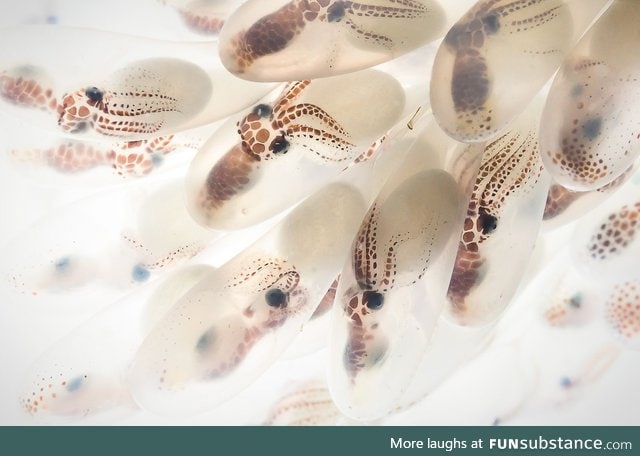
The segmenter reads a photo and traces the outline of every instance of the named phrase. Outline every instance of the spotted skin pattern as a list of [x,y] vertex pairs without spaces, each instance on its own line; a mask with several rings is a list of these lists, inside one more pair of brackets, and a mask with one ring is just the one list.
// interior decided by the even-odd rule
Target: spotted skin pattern
[[146,259],[139,264],[145,269],[153,271],[162,269],[181,261],[189,259],[201,252],[204,246],[198,243],[191,243],[182,245],[168,252],[159,255],[147,247],[134,236],[130,234],[122,234],[121,238],[130,248],[140,253]]
[[320,303],[312,315],[310,319],[314,319],[326,314],[330,310],[334,303],[339,282],[340,278],[340,274],[332,283],[320,302]]
[[163,5],[169,4],[178,12],[187,26],[194,32],[204,35],[214,36],[218,35],[222,28],[226,18],[241,2],[237,0],[189,0],[185,1],[177,0],[158,0]]
[[[42,163],[58,171],[66,173],[78,173],[100,166],[111,166],[118,175],[139,177],[149,174],[161,161],[161,157],[181,148],[195,149],[197,145],[190,143],[179,143],[173,134],[150,139],[117,143],[108,148],[103,148],[77,141],[64,142],[55,147],[45,149],[23,150],[12,150],[12,154],[18,161]],[[64,95],[59,105],[52,88],[48,87],[42,81],[11,72],[2,72],[0,76],[0,98],[22,107],[39,109],[56,113],[59,117],[59,121],[66,131],[75,132],[83,130],[86,126],[83,122],[88,121],[92,126],[99,125],[101,121],[109,124],[110,120],[98,114],[96,110],[105,110],[111,114],[128,115],[123,111],[110,111],[105,107],[104,94],[94,87],[77,91],[74,95]]]
[[4,100],[16,105],[25,107],[41,109],[47,111],[56,111],[58,104],[53,90],[41,81],[34,79],[32,75],[15,74],[9,71],[4,71],[0,73],[0,97]]
[[[580,192],[571,190],[559,184],[552,184],[548,193],[543,218],[543,220],[550,220],[561,215],[576,201],[589,192]],[[610,183],[594,191],[604,194],[615,190],[625,183],[632,173],[633,167]]]
[[370,160],[375,157],[380,150],[382,145],[386,140],[388,136],[385,134],[380,138],[372,143],[369,148],[353,160],[352,165],[356,165]]
[[486,260],[481,247],[500,226],[500,218],[505,206],[533,189],[540,178],[543,169],[537,145],[537,136],[533,131],[524,135],[508,133],[487,145],[484,154],[468,208],[453,272],[448,291],[448,295],[455,313],[462,314],[467,310],[465,300],[473,288],[482,278],[482,270]]
[[316,105],[307,103],[295,103],[312,81],[302,81],[289,84],[273,104],[259,104],[239,122],[237,131],[240,141],[216,163],[208,174],[205,185],[200,194],[200,203],[206,212],[218,209],[227,201],[240,192],[250,183],[251,175],[263,162],[276,159],[291,149],[301,148],[309,151],[321,161],[340,162],[351,159],[356,146],[349,141],[349,133],[344,130],[332,116]]
[[0,98],[20,106],[42,109],[56,114],[58,124],[65,132],[80,133],[90,128],[103,135],[120,137],[132,134],[151,134],[160,131],[164,124],[163,113],[179,112],[177,99],[165,93],[158,87],[145,86],[144,80],[154,81],[159,77],[152,72],[141,69],[134,70],[126,89],[105,91],[97,87],[87,87],[59,96],[41,79],[46,79],[43,75],[37,74],[32,77],[27,71],[25,76],[19,69],[0,72]]
[[591,259],[597,261],[605,261],[620,254],[632,244],[636,238],[638,226],[640,219],[640,201],[633,204],[624,206],[617,211],[609,215],[606,220],[599,225],[596,231],[591,237],[587,247],[587,251]]
[[[623,160],[630,161],[638,154],[633,152],[638,146],[640,138],[640,125],[636,120],[625,117],[624,113],[633,112],[633,103],[620,96],[615,95],[627,92],[631,94],[637,93],[635,87],[638,81],[637,77],[620,75],[603,61],[588,59],[580,59],[570,67],[571,78],[575,81],[564,106],[556,106],[557,109],[562,109],[564,122],[559,126],[550,124],[550,127],[558,129],[558,138],[548,144],[544,151],[549,161],[550,168],[565,183],[570,182],[580,185],[584,190],[600,188],[616,179],[624,169],[618,169],[617,162]],[[629,100],[635,99],[630,95]]]
[[196,32],[207,35],[218,35],[224,24],[224,19],[195,12],[186,10],[181,10],[180,13],[187,26]]
[[139,120],[150,114],[156,114],[172,112],[178,112],[177,99],[163,93],[158,89],[149,89],[141,88],[128,91],[111,91],[105,92],[94,86],[71,93],[63,95],[62,100],[57,108],[58,114],[58,125],[65,131],[72,133],[81,132],[88,128],[92,128],[97,132],[107,136],[120,136],[128,134],[150,134],[159,132],[165,122],[161,119],[154,121]]
[[[45,413],[56,407],[60,401],[68,401],[70,395],[81,393],[84,385],[88,380],[88,375],[80,375],[69,378],[62,373],[57,376],[42,377],[35,380],[29,392],[20,399],[21,406],[29,415],[36,416]],[[68,410],[68,414],[87,415],[91,412],[90,407],[85,410]]]
[[552,184],[548,193],[543,218],[545,220],[549,220],[554,218],[565,212],[571,205],[574,202],[582,196],[581,192],[576,192],[557,184]]
[[513,35],[543,26],[557,17],[559,8],[556,1],[542,0],[485,0],[479,2],[456,24],[451,28],[443,42],[455,56],[451,85],[451,93],[458,124],[461,131],[457,132],[463,140],[475,139],[478,131],[483,134],[495,132],[494,115],[490,100],[492,89],[492,77],[487,59],[487,45],[494,36]]
[[27,163],[40,163],[59,172],[71,174],[80,173],[101,166],[110,166],[115,158],[115,151],[112,149],[103,149],[87,143],[77,142],[63,142],[57,146],[46,149],[12,150],[11,154],[17,161]]
[[630,281],[617,285],[609,297],[605,305],[605,319],[616,335],[620,337],[624,342],[633,343],[637,347],[640,330],[640,282],[637,280],[630,280]]
[[[384,294],[394,287],[397,270],[396,257],[399,244],[409,238],[409,233],[404,233],[393,236],[385,246],[378,247],[377,219],[379,215],[379,211],[374,203],[357,236],[353,251],[353,263],[358,289],[348,291],[349,298],[343,308],[345,316],[350,320],[348,341],[344,355],[344,362],[347,372],[352,379],[356,377],[359,371],[375,363],[377,355],[383,356],[369,347],[376,339],[375,331],[377,327],[377,323],[369,324],[368,319],[384,304]],[[425,246],[422,270],[412,283],[417,282],[426,271],[430,261],[432,251],[429,246]]]
[[117,175],[124,177],[141,177],[149,174],[161,164],[163,157],[179,149],[186,148],[196,149],[196,145],[188,143],[181,144],[173,135],[169,135],[148,140],[132,141],[114,144],[109,148],[101,148],[88,143],[77,141],[68,141],[47,149],[12,150],[11,154],[18,162],[43,164],[61,173],[72,174],[80,173],[102,166],[111,167]]
[[359,40],[366,43],[374,43],[386,49],[392,49],[395,44],[392,38],[376,33],[358,22],[362,18],[381,18],[414,19],[424,17],[430,10],[418,0],[388,0],[382,4],[369,4],[365,2],[318,0],[293,0],[276,11],[261,18],[247,29],[241,32],[232,39],[231,47],[234,51],[234,59],[237,72],[241,74],[258,59],[284,50],[293,40],[303,32],[307,24],[318,21],[347,27],[351,34]]
[[308,426],[333,425],[342,415],[334,404],[329,391],[323,383],[318,381],[311,381],[303,384],[293,391],[281,397],[271,410],[268,417],[263,424],[271,426]]
[[543,312],[543,317],[549,326],[554,327],[565,327],[575,325],[579,318],[576,318],[579,313],[583,312],[584,300],[582,293],[573,289],[559,288],[554,294],[552,299]]
[[235,291],[240,290],[249,290],[254,293],[258,293],[262,296],[242,310],[243,321],[242,336],[237,339],[237,344],[220,358],[216,356],[211,359],[207,359],[215,343],[201,343],[207,336],[210,330],[202,334],[195,349],[203,361],[207,365],[203,374],[205,379],[213,379],[227,374],[234,368],[238,366],[257,342],[271,331],[283,325],[289,317],[300,311],[304,306],[307,300],[307,293],[300,285],[300,276],[296,268],[285,260],[274,258],[257,258],[233,275],[224,289]]
[[421,175],[409,178],[380,205],[378,202],[374,203],[365,217],[352,247],[352,264],[356,284],[346,289],[342,298],[344,315],[348,321],[348,336],[343,357],[344,367],[352,382],[362,370],[373,366],[383,359],[387,350],[386,337],[378,329],[378,313],[384,306],[388,293],[396,287],[411,286],[421,279],[443,247],[448,227],[451,207],[440,208],[427,213],[422,205],[425,200],[413,205],[406,211],[425,210],[425,217],[420,223],[410,227],[400,222],[393,228],[394,232],[387,232],[390,228],[389,217],[393,217],[397,199],[392,199],[397,190],[402,198],[405,194],[402,189],[409,183],[412,191],[428,191],[424,186],[416,187],[415,183],[422,179],[431,181],[430,185],[446,187],[452,184],[437,179],[429,180],[430,176]]

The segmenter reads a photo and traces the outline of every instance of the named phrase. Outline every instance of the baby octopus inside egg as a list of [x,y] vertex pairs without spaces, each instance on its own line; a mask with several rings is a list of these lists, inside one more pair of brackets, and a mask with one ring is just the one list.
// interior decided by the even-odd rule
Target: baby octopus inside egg
[[132,415],[137,409],[124,382],[126,370],[144,336],[178,299],[214,268],[209,266],[192,265],[166,277],[158,287],[149,285],[115,302],[64,337],[37,359],[25,377],[20,402],[25,411],[41,422],[50,423],[71,422],[85,419],[106,420],[115,417]]
[[[358,420],[376,419],[390,412],[411,379],[432,331],[442,305],[455,254],[455,247],[465,205],[462,195],[465,183],[440,168],[448,151],[419,142],[417,147],[412,147],[407,160],[386,183],[366,215],[351,248],[350,257],[343,269],[336,297],[331,345],[330,387],[337,405],[344,414]],[[422,131],[429,137],[432,130],[426,128]],[[431,155],[442,158],[435,161]]]
[[558,183],[572,190],[584,191],[598,189],[612,182],[628,170],[640,153],[640,123],[637,117],[637,107],[640,102],[640,60],[636,53],[627,51],[640,45],[640,37],[637,32],[637,25],[640,20],[640,12],[634,2],[617,1],[599,19],[568,56],[552,85],[544,112],[540,135],[542,155],[547,169]]
[[[11,117],[0,129],[24,124],[7,136],[12,160],[62,174],[74,186],[69,174],[93,180],[95,168],[112,168],[118,176],[147,176],[180,147],[200,149],[188,170],[174,167],[170,178],[130,182],[56,211],[2,249],[0,300],[53,328],[66,317],[50,296],[69,297],[65,310],[82,301],[85,313],[93,303],[84,296],[140,288],[82,325],[38,358],[22,382],[19,407],[38,422],[113,422],[121,417],[178,423],[182,416],[211,410],[243,391],[273,405],[264,425],[378,423],[394,414],[399,423],[443,423],[463,401],[471,421],[499,424],[524,416],[537,395],[539,367],[557,347],[537,333],[594,336],[594,308],[619,343],[590,357],[583,368],[552,380],[563,393],[596,380],[623,349],[640,348],[637,222],[640,218],[638,187],[629,182],[637,165],[639,126],[633,111],[640,101],[636,47],[640,9],[632,0],[160,0],[176,9],[188,26],[211,41],[170,43],[94,30],[59,27],[24,27],[0,30],[0,95],[0,117]],[[326,330],[329,388],[324,381],[303,383],[284,396],[274,383],[312,359],[275,362],[307,348],[300,336],[307,322],[324,314],[333,328]],[[8,170],[0,207],[20,205],[33,193],[44,206],[68,195],[43,176],[32,188]],[[578,220],[557,263],[549,264],[556,252],[540,252],[545,261],[530,261],[543,218],[557,224]],[[157,276],[209,247],[217,262],[218,246],[241,252],[215,270],[211,265],[183,267],[154,288]],[[441,38],[427,95],[424,80],[403,88],[394,75],[431,66],[429,41]],[[529,267],[530,274],[545,270],[526,292],[540,306],[520,306],[500,320]],[[225,422],[231,409],[253,424],[261,408],[230,405],[191,419],[200,423]],[[252,245],[241,245],[247,229],[291,210],[274,228]],[[540,125],[530,101],[559,67]],[[425,106],[409,121],[400,119],[424,100],[428,95],[434,114]],[[405,54],[413,63],[365,69]],[[230,116],[202,148],[209,123]],[[484,349],[500,363],[470,360]],[[41,127],[55,136],[36,145]],[[195,142],[184,130],[204,125]],[[542,320],[545,331],[521,331],[538,323]],[[494,341],[509,341],[509,353],[505,353]],[[220,230],[236,231],[219,244]],[[450,13],[474,4],[463,17]],[[0,402],[16,395],[4,387]],[[275,85],[250,81],[286,82],[273,93]],[[556,180],[552,188],[542,161]],[[16,331],[0,331],[7,342]]]
[[[50,110],[52,118],[29,116],[26,110],[13,110],[0,104],[1,110],[27,118],[35,125],[73,135],[81,134],[94,140],[114,137],[129,140],[149,139],[204,125],[223,118],[251,104],[272,89],[272,85],[251,83],[232,76],[209,54],[218,52],[216,43],[174,43],[93,30],[58,27],[17,27],[0,30],[0,39],[4,42],[21,42],[23,46],[7,49],[0,58],[2,98],[13,103],[36,105]],[[35,75],[24,71],[25,64],[38,69]],[[44,78],[51,84],[39,84]]]
[[176,9],[181,16],[184,22],[189,28],[197,33],[205,35],[214,36],[218,35],[223,26],[226,19],[244,0],[158,0],[164,4],[168,4]]
[[137,353],[130,380],[135,399],[146,408],[160,413],[183,412],[195,413],[218,405],[250,384],[279,357],[300,330],[300,326],[310,318],[330,287],[346,253],[348,243],[365,209],[362,195],[348,184],[332,184],[302,203],[269,233],[218,270],[208,275],[179,300],[151,332]]
[[505,128],[511,120],[521,112],[562,62],[565,54],[607,1],[521,0],[482,0],[475,4],[448,32],[439,48],[434,64],[431,82],[430,97],[435,116],[442,128],[451,136],[461,141],[483,141],[493,137]]
[[376,65],[405,53],[443,35],[446,16],[438,0],[363,0],[355,1],[333,0],[278,0],[267,2],[259,0],[248,0],[227,21],[220,35],[220,56],[223,63],[231,72],[243,78],[256,81],[285,81],[325,77],[351,72]]
[[364,71],[325,79],[290,83],[274,100],[257,104],[237,122],[229,121],[218,130],[205,145],[192,162],[187,177],[188,206],[193,217],[205,226],[222,229],[238,229],[258,223],[274,216],[294,204],[338,174],[397,122],[404,108],[404,94],[398,82],[388,74],[373,70]]
[[468,208],[456,261],[448,292],[450,316],[460,325],[482,325],[495,321],[510,301],[527,266],[541,223],[548,187],[548,176],[544,173],[538,147],[537,129],[540,103],[535,103],[518,120],[507,133],[486,145],[481,164]]

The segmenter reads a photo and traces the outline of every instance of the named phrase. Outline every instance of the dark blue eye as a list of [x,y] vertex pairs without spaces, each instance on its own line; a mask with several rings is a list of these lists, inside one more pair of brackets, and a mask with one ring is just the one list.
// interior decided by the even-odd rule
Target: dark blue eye
[[260,104],[254,107],[252,112],[262,118],[266,118],[272,115],[272,107],[266,104]]
[[486,33],[490,35],[497,33],[500,28],[499,18],[497,14],[490,14],[482,18],[483,25],[484,23]]
[[288,299],[287,294],[277,288],[268,290],[265,294],[265,301],[269,306],[277,308],[286,307]]
[[274,154],[285,154],[289,150],[290,144],[285,138],[283,135],[278,137],[272,141],[271,146],[271,150],[272,150]]
[[85,95],[91,100],[95,102],[99,102],[102,101],[104,95],[102,91],[95,87],[88,87],[85,91]]
[[369,309],[374,310],[380,309],[383,305],[384,301],[384,297],[381,293],[372,291],[365,291],[363,295],[363,302]]
[[346,12],[343,1],[338,1],[329,7],[327,11],[327,18],[328,22],[338,22],[344,17]]
[[485,213],[481,213],[479,217],[479,226],[483,234],[487,235],[493,232],[497,228],[498,222],[497,218],[495,216]]
[[214,342],[216,338],[216,334],[215,329],[211,328],[203,333],[198,340],[196,344],[196,351],[200,353],[204,353],[211,347]]
[[570,298],[569,303],[571,307],[576,308],[580,308],[582,304],[582,296],[579,292]]

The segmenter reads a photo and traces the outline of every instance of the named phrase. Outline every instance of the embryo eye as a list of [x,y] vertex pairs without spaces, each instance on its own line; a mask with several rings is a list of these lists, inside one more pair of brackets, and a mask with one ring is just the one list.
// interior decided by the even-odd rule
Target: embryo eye
[[290,144],[283,135],[278,137],[272,141],[271,146],[271,148],[274,154],[284,154],[288,151]]
[[384,301],[384,297],[381,293],[377,292],[369,291],[365,291],[363,297],[363,301],[368,309],[375,310],[380,309],[383,305]]
[[104,95],[102,91],[95,87],[88,87],[85,91],[85,95],[91,100],[95,102],[99,102],[102,101]]
[[287,303],[287,295],[281,290],[277,288],[268,290],[265,294],[265,301],[269,306],[277,308],[286,307]]
[[266,118],[270,116],[272,112],[272,107],[266,104],[259,104],[253,108],[252,112],[262,118]]

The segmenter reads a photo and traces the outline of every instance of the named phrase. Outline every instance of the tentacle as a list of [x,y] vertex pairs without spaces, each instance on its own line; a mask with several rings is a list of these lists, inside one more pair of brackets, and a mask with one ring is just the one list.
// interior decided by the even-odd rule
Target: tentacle
[[326,132],[316,128],[299,125],[293,125],[286,130],[286,134],[288,138],[296,139],[300,146],[309,149],[322,159],[327,161],[340,162],[353,159],[353,153],[356,147],[355,145],[338,136]]
[[366,222],[362,224],[359,232],[357,235],[353,250],[353,268],[358,286],[362,289],[373,289],[377,284],[377,223],[378,211],[375,202],[367,215]]
[[41,163],[60,172],[73,174],[89,170],[99,166],[107,165],[111,164],[116,152],[112,149],[101,150],[91,145],[80,142],[64,142],[55,147],[44,149],[20,150],[12,150],[11,153],[16,160],[23,162],[32,162]]
[[302,81],[297,81],[289,83],[283,90],[279,96],[275,105],[273,109],[274,114],[279,115],[279,113],[287,109],[292,106],[294,102],[298,99],[305,89],[311,84],[311,80],[304,80]]
[[290,107],[278,113],[275,121],[277,128],[281,129],[284,128],[295,120],[299,122],[305,117],[311,117],[318,120],[325,126],[334,130],[338,134],[348,137],[350,136],[338,122],[328,113],[321,108],[315,105],[306,103],[301,103]]
[[403,7],[398,7],[378,5],[372,5],[348,1],[343,2],[345,10],[350,14],[355,16],[392,18],[413,19],[423,17],[427,11],[425,5],[409,0],[388,0],[393,3],[405,6]]
[[389,50],[393,49],[394,44],[393,40],[385,36],[371,32],[354,23],[351,19],[347,19],[345,22],[349,27],[351,31],[355,32],[358,37],[362,38],[366,41],[372,41],[376,42],[384,47]]
[[291,291],[298,286],[300,279],[299,273],[286,260],[274,258],[258,258],[234,275],[226,286],[226,288],[243,288],[248,286],[254,291],[259,292],[266,291],[275,287],[286,293]]
[[48,87],[46,83],[37,79],[42,77],[37,70],[28,67],[26,68],[0,72],[0,98],[19,106],[42,109],[46,111],[55,112],[58,104],[52,88]]

